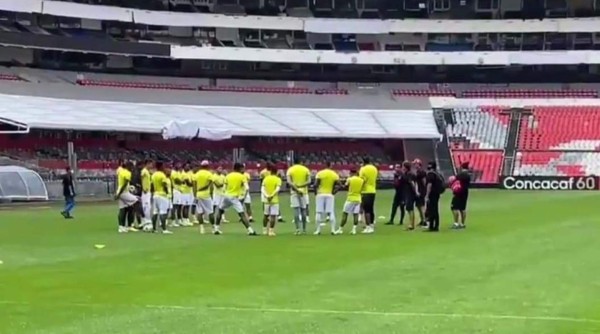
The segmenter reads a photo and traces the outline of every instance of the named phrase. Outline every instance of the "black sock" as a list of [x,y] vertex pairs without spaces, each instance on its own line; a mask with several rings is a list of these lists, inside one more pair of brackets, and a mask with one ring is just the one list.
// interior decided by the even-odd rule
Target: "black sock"
[[118,218],[118,222],[119,226],[124,227],[126,226],[126,220],[127,212],[127,208],[121,208],[120,210],[119,208]]
[[405,217],[406,211],[404,206],[402,205],[400,205],[400,223],[402,226]]
[[157,224],[159,217],[158,215],[153,215],[152,218],[152,223],[153,229],[155,232],[157,228]]

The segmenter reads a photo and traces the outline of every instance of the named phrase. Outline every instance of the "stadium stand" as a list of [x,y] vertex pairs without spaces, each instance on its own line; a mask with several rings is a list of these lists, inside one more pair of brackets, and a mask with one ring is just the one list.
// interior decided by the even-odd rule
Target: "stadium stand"
[[[550,0],[533,7],[517,2],[457,1],[424,1],[401,0],[396,2],[295,0],[267,2],[216,0],[212,2],[179,0],[163,1],[62,1],[32,0],[0,4],[0,44],[17,46],[0,48],[0,102],[5,131],[16,128],[22,133],[33,131],[27,140],[2,139],[4,155],[38,162],[42,168],[55,169],[66,162],[66,137],[56,138],[58,130],[76,131],[83,138],[73,138],[81,169],[104,170],[122,157],[158,157],[170,160],[192,159],[201,155],[223,165],[232,161],[232,149],[245,149],[247,162],[257,165],[265,159],[285,160],[290,149],[316,167],[329,160],[338,168],[347,168],[365,155],[384,167],[403,160],[408,154],[446,160],[445,172],[452,172],[458,163],[469,161],[477,183],[497,183],[501,175],[581,175],[597,172],[600,117],[597,52],[600,48],[595,7],[584,2],[568,5],[568,11]],[[203,121],[207,128],[233,132],[234,143],[164,142],[154,137],[171,121]],[[432,109],[449,110],[442,119],[435,119]],[[121,134],[121,139],[107,136],[105,130]],[[431,145],[441,132],[443,145]],[[35,137],[42,130],[50,131],[50,137]],[[278,145],[264,139],[276,136]],[[410,140],[427,140],[425,145]],[[387,144],[401,138],[400,144]]]
[[520,133],[519,148],[525,150],[597,150],[600,146],[600,134],[598,131],[600,124],[600,108],[595,106],[537,106],[532,108],[531,115],[524,116],[521,124]]

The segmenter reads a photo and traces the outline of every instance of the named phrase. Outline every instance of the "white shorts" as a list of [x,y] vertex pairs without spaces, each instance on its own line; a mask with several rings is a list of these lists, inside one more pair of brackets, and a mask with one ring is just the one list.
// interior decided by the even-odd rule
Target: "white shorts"
[[352,202],[346,201],[344,205],[344,207],[343,212],[349,214],[358,214],[360,213],[361,203],[359,202]]
[[275,216],[279,216],[279,204],[269,204],[265,203],[264,206],[264,214],[266,215]]
[[168,199],[164,197],[159,196],[155,196],[154,198],[153,205],[153,213],[156,214],[163,215],[167,214],[169,210],[171,205],[171,201]]
[[225,210],[231,207],[238,213],[244,213],[245,211],[242,203],[241,200],[236,197],[223,196],[219,207],[221,210]]
[[221,201],[222,203],[223,196],[219,194],[213,194],[213,206],[220,207]]
[[174,190],[173,195],[173,204],[176,205],[182,205],[183,203],[183,194],[178,190]]
[[244,199],[244,204],[251,204],[251,198],[249,190],[246,194],[245,198]]
[[151,206],[151,194],[147,192],[143,192],[141,198],[141,202],[144,209],[144,210],[149,207]]
[[213,201],[209,198],[205,199],[197,199],[197,203],[196,205],[198,214],[213,214],[214,211],[213,206]]
[[335,199],[334,195],[330,194],[317,194],[315,204],[315,209],[316,213],[325,213],[332,214],[334,213],[335,203]]
[[307,194],[299,194],[295,192],[292,192],[290,196],[290,200],[291,208],[307,208],[309,204],[309,195]]
[[124,208],[129,207],[135,204],[139,199],[138,197],[132,194],[128,191],[124,191],[120,196],[118,200],[119,209],[120,208]]
[[181,204],[185,206],[189,206],[194,204],[194,195],[191,193],[184,193],[186,194],[182,194],[182,202]]

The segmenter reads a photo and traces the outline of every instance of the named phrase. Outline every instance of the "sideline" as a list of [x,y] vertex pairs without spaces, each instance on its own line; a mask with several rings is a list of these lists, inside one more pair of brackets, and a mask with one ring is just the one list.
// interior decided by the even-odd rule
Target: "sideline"
[[[205,310],[243,312],[271,313],[308,314],[326,314],[345,315],[368,316],[391,317],[411,317],[434,318],[463,318],[480,319],[503,320],[536,321],[581,323],[600,324],[600,319],[581,318],[554,316],[535,316],[496,314],[442,313],[399,312],[367,311],[338,310],[324,309],[307,309],[255,307],[215,306],[203,306],[161,305],[117,305],[86,303],[54,303],[46,305],[48,306],[80,307],[87,308],[117,308],[121,307],[150,309],[161,310],[185,310],[200,311]],[[46,304],[40,304],[24,302],[0,300],[0,305],[36,306],[37,305],[42,306]]]

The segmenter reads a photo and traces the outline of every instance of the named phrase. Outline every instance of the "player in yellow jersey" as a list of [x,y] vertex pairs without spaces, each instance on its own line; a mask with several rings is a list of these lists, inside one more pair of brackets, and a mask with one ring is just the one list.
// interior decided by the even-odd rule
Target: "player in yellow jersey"
[[194,202],[193,182],[193,178],[194,174],[191,169],[191,165],[188,163],[186,163],[181,171],[180,176],[182,183],[180,188],[181,190],[181,210],[182,214],[181,223],[182,226],[193,226],[190,220],[190,215],[191,207]]
[[[263,168],[260,172],[260,177],[261,181],[263,181],[265,177],[271,175],[271,166],[276,167],[275,163],[271,162],[266,162],[265,168]],[[263,216],[263,227],[267,227],[268,220],[266,216]],[[284,222],[283,218],[280,214],[277,218],[279,222]],[[264,207],[265,199],[262,195],[261,197],[261,201]],[[277,168],[275,168],[275,171],[277,171]]]
[[200,168],[194,175],[193,189],[196,197],[197,205],[196,211],[198,216],[198,220],[200,224],[200,231],[203,235],[205,231],[204,222],[204,216],[207,216],[212,227],[214,224],[214,218],[213,203],[210,193],[214,178],[213,174],[209,169],[209,162],[205,160],[201,162]]
[[[138,201],[138,197],[134,196],[131,192],[130,186],[133,166],[131,162],[126,162],[118,169],[116,194],[115,195],[115,200],[118,200],[119,211],[118,216],[118,222],[119,224],[118,233],[125,233],[129,231],[137,231],[132,227],[134,215],[133,211],[133,205]],[[128,217],[130,217],[129,222]]]
[[243,175],[244,169],[243,163],[235,163],[232,172],[226,175],[225,180],[225,188],[223,197],[220,205],[215,224],[213,234],[222,234],[220,227],[221,218],[224,214],[226,209],[233,208],[238,214],[249,235],[257,235],[250,225],[242,203],[248,190],[247,178]]
[[[244,204],[246,212],[248,216],[249,222],[253,222],[252,207],[252,202],[251,198],[250,191],[247,191],[244,200]],[[251,180],[251,175],[246,171],[244,171],[243,176],[244,175],[245,179],[246,177],[248,188]]]
[[339,230],[339,234],[343,233],[343,229],[347,222],[348,215],[353,215],[353,226],[351,234],[356,234],[359,221],[359,216],[361,204],[361,194],[365,181],[359,177],[356,170],[350,170],[350,177],[346,180],[345,185],[347,189],[347,197],[346,201],[344,205],[342,216],[341,226]]
[[311,182],[310,170],[306,166],[302,165],[299,159],[295,159],[295,164],[288,168],[286,175],[286,180],[290,188],[291,193],[290,196],[290,201],[291,207],[294,211],[294,220],[296,227],[296,234],[306,233],[306,228],[308,211],[308,187]]
[[[212,198],[213,202],[213,212],[218,212],[223,197],[225,185],[225,178],[226,172],[220,165],[213,174]],[[221,222],[224,223],[228,223],[226,217],[222,217]]]
[[374,231],[375,214],[374,210],[377,187],[378,169],[371,163],[369,158],[365,157],[363,160],[363,165],[360,169],[359,176],[365,180],[365,183],[361,192],[362,200],[361,206],[364,214],[364,219],[366,226],[363,233],[373,233]]
[[315,179],[315,189],[316,193],[315,206],[316,220],[315,222],[316,226],[315,235],[319,235],[321,232],[322,222],[323,224],[326,220],[328,214],[330,219],[329,221],[331,228],[331,234],[338,234],[338,230],[336,226],[335,209],[335,198],[334,194],[336,193],[339,180],[339,175],[331,169],[331,162],[326,162],[326,168],[317,173]]
[[155,166],[156,170],[151,177],[151,200],[153,204],[153,209],[152,224],[153,232],[156,232],[158,221],[160,223],[163,234],[172,234],[167,228],[167,219],[170,207],[170,194],[172,193],[171,184],[169,176],[169,172],[164,166],[162,162],[156,162]]
[[270,164],[269,175],[265,176],[262,182],[261,191],[261,196],[265,199],[264,208],[264,215],[268,220],[268,224],[263,229],[263,234],[266,234],[270,236],[276,236],[274,231],[276,222],[279,215],[279,193],[282,185],[282,181],[277,175],[277,168],[272,164]]
[[151,224],[152,215],[151,190],[151,169],[153,164],[151,160],[146,160],[143,167],[141,171],[141,186],[142,190],[141,199],[142,209],[144,221],[143,222],[143,228],[148,229]]

